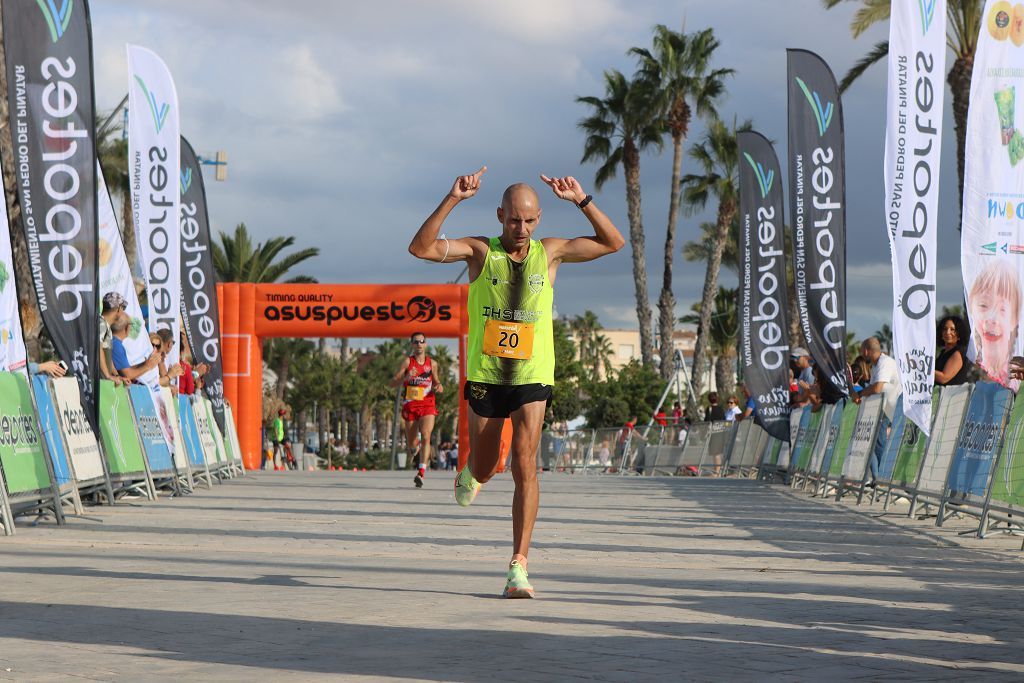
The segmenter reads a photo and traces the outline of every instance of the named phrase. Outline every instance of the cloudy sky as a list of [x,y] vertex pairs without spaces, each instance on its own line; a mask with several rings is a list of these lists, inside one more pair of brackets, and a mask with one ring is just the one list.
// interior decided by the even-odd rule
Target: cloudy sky
[[[517,181],[535,182],[538,174],[576,175],[624,233],[628,233],[622,178],[593,190],[594,165],[580,166],[583,138],[575,125],[586,112],[575,97],[603,94],[602,71],[612,68],[631,74],[636,64],[625,54],[632,46],[648,46],[655,23],[694,30],[712,27],[721,41],[717,64],[737,70],[719,110],[725,120],[747,119],[776,143],[785,170],[786,115],[785,48],[800,47],[818,52],[840,76],[889,30],[883,25],[854,41],[848,27],[856,2],[826,12],[817,0],[671,0],[497,0],[493,2],[388,0],[366,3],[319,0],[174,0],[92,0],[98,108],[112,109],[127,91],[126,42],[150,47],[167,61],[178,86],[183,133],[201,155],[227,150],[230,180],[206,183],[214,230],[229,231],[242,221],[258,239],[294,234],[298,247],[318,246],[322,254],[301,269],[324,282],[433,282],[454,280],[461,267],[420,263],[405,252],[409,239],[451,185],[454,176],[488,165],[481,194],[459,207],[445,226],[449,235],[498,233],[494,210],[504,186]],[[882,210],[885,68],[877,64],[844,97],[848,170],[849,328],[864,337],[891,319],[891,271]],[[593,309],[606,328],[636,326],[629,248],[585,267],[569,265],[560,274],[555,300],[559,313],[572,315]],[[659,293],[669,191],[671,149],[643,157],[641,174],[652,308]],[[953,132],[948,106],[941,180],[939,302],[955,303],[961,299]],[[543,194],[540,235],[579,235],[589,228],[574,207]],[[699,298],[705,267],[678,259],[674,288],[680,314]],[[679,243],[695,238],[709,212],[680,218]],[[723,273],[724,284],[735,284],[735,274]],[[704,133],[698,122],[690,139]]]

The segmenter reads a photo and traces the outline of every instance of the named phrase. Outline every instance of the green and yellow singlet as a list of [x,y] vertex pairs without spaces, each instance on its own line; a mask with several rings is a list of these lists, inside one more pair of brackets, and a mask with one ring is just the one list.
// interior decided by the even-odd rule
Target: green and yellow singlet
[[491,238],[481,274],[470,284],[468,298],[469,330],[467,357],[467,377],[469,381],[501,385],[554,384],[554,351],[552,329],[553,289],[548,278],[548,258],[541,241],[531,240],[526,261],[515,263],[504,249],[499,238]]

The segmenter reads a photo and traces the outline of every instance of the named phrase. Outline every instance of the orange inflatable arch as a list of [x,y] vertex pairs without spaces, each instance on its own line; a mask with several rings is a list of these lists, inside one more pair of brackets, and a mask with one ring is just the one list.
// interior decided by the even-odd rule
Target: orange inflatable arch
[[[318,338],[322,337],[407,338],[417,330],[432,338],[454,338],[458,339],[459,395],[459,467],[464,466],[469,454],[468,431],[468,407],[460,392],[465,381],[468,320],[466,313],[468,285],[310,284],[274,284],[222,283],[217,285],[222,336],[224,392],[233,407],[244,465],[249,469],[258,469],[261,463],[262,379],[262,339],[270,337]],[[510,434],[505,432],[502,439],[503,453],[510,442]],[[505,431],[510,432],[510,421],[506,421]]]

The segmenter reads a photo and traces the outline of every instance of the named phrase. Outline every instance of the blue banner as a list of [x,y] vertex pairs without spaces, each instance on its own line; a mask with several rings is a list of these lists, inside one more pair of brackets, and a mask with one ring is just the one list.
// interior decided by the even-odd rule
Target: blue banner
[[978,382],[971,397],[957,443],[952,464],[949,471],[946,484],[952,499],[966,499],[968,495],[984,498],[1005,423],[1013,401],[1013,394],[1009,389],[993,382]]
[[907,421],[903,408],[902,394],[897,400],[890,431],[877,473],[876,478],[887,481],[891,479],[906,427]]
[[160,424],[150,388],[144,385],[132,384],[129,388],[131,398],[144,451],[152,473],[157,474],[169,472],[174,472],[172,456]]
[[44,437],[53,467],[55,480],[60,487],[72,483],[74,479],[71,473],[66,452],[60,430],[60,423],[58,414],[50,392],[49,379],[46,375],[36,375],[32,377],[33,385],[33,392],[39,417],[41,431]]
[[191,402],[187,395],[178,395],[178,406],[181,428],[189,461],[193,467],[203,467],[206,463]]

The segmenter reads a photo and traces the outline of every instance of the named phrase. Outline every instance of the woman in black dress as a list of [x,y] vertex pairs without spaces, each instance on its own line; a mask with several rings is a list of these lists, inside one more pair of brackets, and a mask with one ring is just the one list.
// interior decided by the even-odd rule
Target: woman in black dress
[[964,351],[969,338],[970,331],[965,321],[958,316],[946,316],[938,323],[938,342],[941,350],[936,360],[935,385],[950,386],[965,384],[970,370],[970,363],[966,358]]

